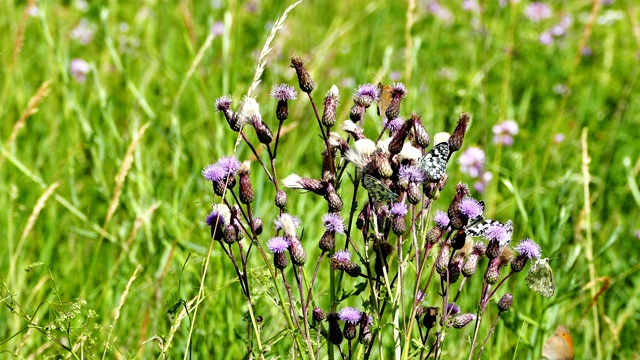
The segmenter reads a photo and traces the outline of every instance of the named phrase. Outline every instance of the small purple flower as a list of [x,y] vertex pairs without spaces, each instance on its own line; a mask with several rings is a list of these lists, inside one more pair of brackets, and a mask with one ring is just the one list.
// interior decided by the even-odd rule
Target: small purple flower
[[562,133],[558,133],[553,136],[553,141],[555,144],[559,144],[562,143],[565,139],[565,135]]
[[86,75],[90,72],[90,65],[86,61],[82,59],[77,58],[72,60],[71,60],[69,69],[71,74],[74,79],[80,83],[84,83],[86,79]]
[[593,53],[592,49],[588,46],[584,46],[581,50],[581,54],[582,56],[587,57],[591,56]]
[[559,37],[563,36],[566,32],[566,28],[559,24],[558,24],[554,26],[549,30],[549,33],[555,37]]
[[399,117],[398,118],[388,121],[384,120],[382,123],[383,126],[386,126],[386,128],[389,132],[390,136],[394,134],[402,128],[405,122],[403,118]]
[[297,93],[294,87],[284,83],[279,85],[274,85],[270,94],[271,97],[277,99],[278,101],[282,101],[293,100],[297,99]]
[[94,36],[95,30],[95,25],[90,23],[87,19],[82,19],[78,25],[71,31],[70,36],[72,39],[77,40],[80,44],[84,45],[88,45],[92,40]]
[[487,227],[485,231],[484,236],[487,240],[492,241],[490,240],[495,240],[499,242],[502,247],[505,242],[510,241],[510,235],[505,227],[501,224],[494,224]]
[[479,13],[481,10],[481,8],[477,0],[463,0],[462,2],[462,6],[463,10],[475,13]]
[[450,10],[443,6],[437,1],[430,1],[427,5],[428,11],[441,20],[447,24],[451,24],[453,21],[453,16]]
[[330,213],[323,216],[322,220],[327,231],[333,232],[335,233],[344,234],[345,228],[344,222],[340,215],[335,213]]
[[206,216],[205,222],[208,226],[212,227],[216,225],[217,224],[219,228],[224,227],[225,225],[225,220],[223,214],[216,210],[212,210],[210,214]]
[[538,22],[550,18],[552,15],[552,11],[549,5],[545,3],[539,2],[531,2],[525,9],[524,15],[530,20],[534,22]]
[[215,100],[215,105],[214,105],[217,110],[218,111],[228,110],[232,102],[232,100],[230,96],[221,96]]
[[426,296],[427,295],[420,290],[419,289],[416,295],[416,303],[421,303],[425,300]]
[[540,34],[539,41],[542,45],[548,45],[546,46],[552,45],[554,41],[553,36],[550,32],[546,31]]
[[464,197],[460,203],[459,207],[460,211],[463,215],[469,219],[472,219],[478,216],[482,215],[484,209],[480,202],[473,198],[469,197]]
[[339,250],[333,255],[333,259],[334,259],[341,262],[346,262],[351,261],[351,254],[347,251],[343,250]]
[[225,26],[223,22],[219,21],[218,22],[214,22],[210,29],[211,34],[212,34],[215,36],[220,36],[224,34]]
[[482,193],[484,193],[485,189],[491,181],[493,177],[492,173],[487,171],[484,171],[480,177],[480,181],[474,183],[474,188],[477,192]]
[[288,240],[286,238],[282,237],[274,237],[269,240],[267,244],[268,249],[273,253],[282,253],[286,250],[287,250],[290,244]]
[[426,177],[425,173],[419,168],[414,166],[402,165],[399,170],[398,175],[401,178],[407,179],[409,182],[418,183],[422,183],[425,181]]
[[518,124],[513,120],[506,120],[493,126],[492,131],[494,135],[493,140],[494,144],[501,144],[507,146],[511,146],[513,143],[513,138],[519,131]]
[[474,178],[478,177],[482,172],[484,166],[485,158],[485,153],[481,148],[477,147],[470,147],[461,154],[458,161],[461,167],[461,172],[465,173],[469,175]]
[[338,315],[341,321],[347,322],[352,324],[356,324],[360,321],[362,314],[360,311],[354,308],[350,307],[345,307],[339,311]]
[[458,314],[460,312],[460,308],[456,304],[452,302],[453,303],[448,303],[446,307],[446,313],[450,316]]
[[225,170],[227,176],[231,176],[235,175],[237,171],[240,167],[241,166],[241,162],[237,159],[235,157],[229,156],[225,156],[219,160],[217,164],[224,170]]
[[437,226],[442,229],[446,229],[449,225],[450,221],[449,217],[447,213],[442,211],[436,211],[434,215],[434,219],[436,226]]
[[223,179],[225,177],[226,173],[225,169],[223,169],[220,165],[216,164],[211,164],[213,165],[209,165],[204,169],[203,169],[201,173],[204,178],[209,181],[219,181]]
[[531,239],[525,238],[515,247],[516,251],[530,259],[539,258],[541,255],[541,250],[540,246]]
[[369,102],[378,100],[380,95],[378,88],[378,87],[372,84],[367,83],[359,86],[356,92],[356,97],[366,97]]
[[402,203],[395,203],[391,205],[390,212],[392,216],[398,216],[403,217],[407,215],[408,211],[408,207],[406,204]]

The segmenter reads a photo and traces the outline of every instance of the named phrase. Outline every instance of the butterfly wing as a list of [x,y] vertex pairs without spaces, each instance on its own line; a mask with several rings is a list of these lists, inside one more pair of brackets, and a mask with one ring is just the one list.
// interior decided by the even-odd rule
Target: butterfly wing
[[391,101],[391,85],[384,85],[380,83],[378,85],[379,94],[380,92],[378,103],[378,115],[386,119],[386,110],[389,106]]
[[368,191],[371,196],[376,200],[380,202],[385,201],[393,202],[398,199],[399,195],[394,192],[386,185],[371,175],[365,174],[363,178],[363,185]]
[[574,350],[570,334],[567,328],[563,325],[559,325],[554,334],[546,340],[542,348],[542,355],[545,359],[564,360],[574,360]]
[[417,164],[425,173],[428,180],[432,182],[436,182],[442,178],[446,172],[446,168],[449,155],[449,146],[447,142],[441,142],[433,147],[426,155],[418,159]]
[[555,284],[552,270],[548,263],[549,259],[538,259],[529,270],[525,280],[529,288],[537,292],[546,297],[551,297],[555,292]]

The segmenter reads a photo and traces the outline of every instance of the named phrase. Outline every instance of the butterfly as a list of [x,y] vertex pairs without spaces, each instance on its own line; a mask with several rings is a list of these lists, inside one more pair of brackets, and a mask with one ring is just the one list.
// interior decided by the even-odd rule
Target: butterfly
[[[505,223],[496,220],[486,219],[481,215],[469,220],[468,224],[464,228],[465,233],[470,236],[475,237],[485,236],[488,229],[493,226],[502,226],[505,230],[507,234],[506,238],[500,240],[500,246],[504,246],[508,245],[511,241],[513,233],[513,224],[511,220],[509,220]],[[480,201],[483,210],[484,212],[484,202]]]
[[396,201],[400,196],[394,192],[386,185],[382,182],[371,175],[365,174],[363,178],[363,185],[368,191],[371,196],[376,200],[380,202],[385,201],[391,202]]
[[542,355],[545,359],[556,360],[574,360],[574,351],[572,339],[569,331],[564,325],[559,325],[552,336],[546,340],[542,348]]
[[380,92],[378,103],[378,115],[382,117],[386,118],[386,111],[392,99],[391,94],[391,85],[384,85],[380,82],[378,85],[379,94]]
[[525,279],[527,284],[530,289],[535,291],[546,297],[552,297],[555,291],[555,284],[551,267],[550,267],[548,257],[543,259],[537,259],[530,268]]
[[427,154],[417,160],[417,166],[423,170],[428,180],[432,182],[435,182],[441,179],[445,173],[450,151],[449,150],[449,146],[447,142],[441,142],[433,147]]

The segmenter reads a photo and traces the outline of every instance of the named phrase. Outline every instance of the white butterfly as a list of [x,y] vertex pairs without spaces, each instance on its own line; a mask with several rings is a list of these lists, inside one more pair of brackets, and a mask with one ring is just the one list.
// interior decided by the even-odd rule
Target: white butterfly
[[506,231],[508,236],[500,241],[500,246],[507,246],[511,241],[513,233],[513,224],[511,220],[509,220],[505,223],[496,220],[484,219],[481,215],[473,219],[470,219],[467,226],[464,227],[464,230],[467,235],[474,237],[478,237],[485,236],[488,229],[493,226],[499,226],[504,227]]
[[441,179],[445,173],[450,151],[449,146],[447,142],[441,142],[433,147],[427,154],[417,160],[417,166],[425,172],[427,179],[431,182],[435,182]]
[[545,258],[543,259],[537,259],[530,268],[526,277],[525,280],[530,289],[535,291],[546,297],[552,297],[555,291],[555,284],[552,270],[549,264],[549,258]]
[[386,185],[371,175],[365,174],[363,178],[363,184],[364,188],[368,190],[369,194],[376,200],[380,202],[384,201],[395,202],[400,196],[394,192]]

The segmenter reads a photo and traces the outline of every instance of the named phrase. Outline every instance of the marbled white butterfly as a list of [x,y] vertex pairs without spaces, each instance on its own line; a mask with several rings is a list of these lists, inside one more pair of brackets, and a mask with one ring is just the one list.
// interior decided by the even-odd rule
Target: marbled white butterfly
[[447,142],[441,142],[433,147],[427,154],[417,160],[417,166],[421,168],[425,173],[428,180],[434,182],[440,180],[445,173],[448,159],[449,157],[449,146]]
[[[506,231],[508,236],[500,242],[500,246],[505,246],[509,244],[511,240],[513,232],[513,224],[511,220],[509,220],[505,223],[501,223],[500,221],[488,219],[484,219],[481,215],[471,220],[470,219],[468,225],[464,227],[465,233],[470,236],[475,237],[485,236],[488,228],[492,226],[500,226],[504,227]],[[484,204],[485,203],[481,202],[482,206],[484,210]]]
[[399,195],[395,193],[386,185],[371,175],[365,174],[363,178],[363,184],[364,188],[368,190],[369,194],[376,200],[380,202],[385,201],[393,202],[398,199]]
[[527,284],[530,289],[535,291],[546,297],[552,297],[555,291],[555,284],[552,270],[549,264],[549,258],[545,258],[543,259],[537,259],[530,268],[525,279]]

